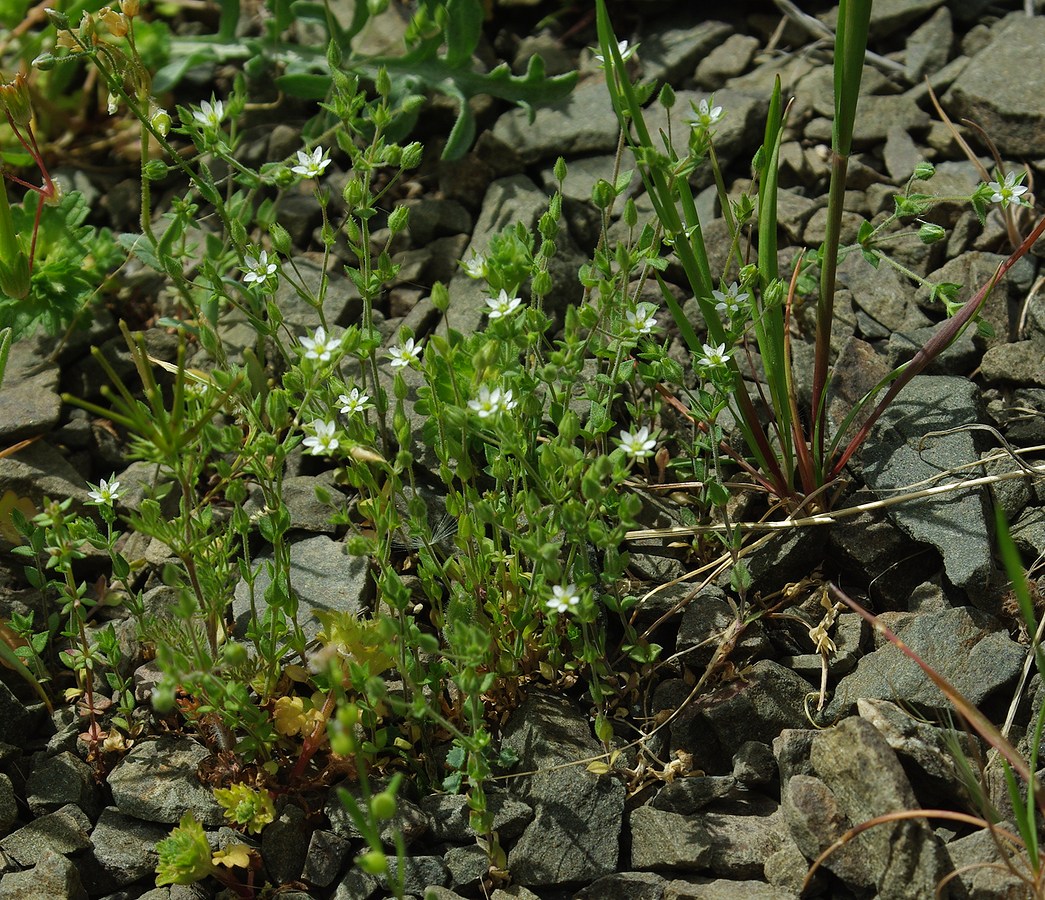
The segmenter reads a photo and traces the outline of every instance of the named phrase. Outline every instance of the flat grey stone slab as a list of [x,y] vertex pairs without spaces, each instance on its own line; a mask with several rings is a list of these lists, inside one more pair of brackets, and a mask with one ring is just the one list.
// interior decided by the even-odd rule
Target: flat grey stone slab
[[964,117],[973,119],[985,130],[1003,153],[1019,156],[1039,157],[1042,151],[1042,136],[1045,131],[1045,108],[1041,101],[1045,88],[1045,67],[1040,65],[1045,38],[1045,18],[1038,16],[1028,17],[1019,12],[995,28],[992,42],[974,56],[955,81],[943,102],[953,118]]
[[[930,435],[983,421],[978,387],[965,378],[946,376],[920,376],[913,379],[885,411],[862,449],[864,480],[881,498],[891,498],[903,489],[940,476],[957,467],[979,459],[973,431]],[[947,578],[955,586],[966,590],[974,599],[984,596],[992,566],[990,515],[984,490],[975,488],[921,498],[891,507],[889,515],[912,540],[935,547],[941,553]]]
[[[979,704],[1015,679],[1023,663],[1025,650],[1011,640],[992,617],[971,606],[932,612],[882,614],[882,619],[905,644],[951,683],[973,704]],[[882,699],[940,710],[952,708],[945,697],[914,662],[891,643],[884,643],[878,649],[861,658],[855,670],[841,680],[827,711],[827,718],[832,719],[847,712],[861,699]]]
[[225,822],[222,809],[214,798],[212,791],[201,783],[197,774],[199,764],[210,755],[210,750],[187,738],[162,737],[158,740],[137,744],[111,772],[108,779],[115,804],[123,815],[150,822],[172,824],[178,823],[185,812],[191,811],[203,825],[218,826]]

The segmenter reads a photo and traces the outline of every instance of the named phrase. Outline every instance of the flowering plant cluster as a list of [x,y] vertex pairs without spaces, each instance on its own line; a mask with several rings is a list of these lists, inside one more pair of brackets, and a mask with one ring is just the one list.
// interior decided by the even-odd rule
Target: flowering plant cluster
[[[12,620],[25,645],[10,653],[42,694],[46,645],[58,641],[88,721],[83,737],[96,756],[125,749],[147,726],[124,671],[116,633],[93,625],[89,609],[122,601],[155,654],[161,677],[150,698],[153,710],[197,729],[233,773],[214,793],[231,825],[255,835],[275,820],[274,794],[294,791],[354,763],[363,798],[342,798],[367,847],[357,860],[369,873],[390,874],[382,825],[395,818],[397,781],[371,795],[366,768],[420,768],[414,747],[437,736],[450,744],[440,776],[443,789],[468,791],[473,825],[499,851],[483,787],[498,764],[491,728],[518,699],[520,680],[578,687],[594,712],[598,738],[610,746],[613,712],[658,665],[662,648],[635,625],[638,600],[629,590],[629,536],[650,509],[647,489],[677,473],[691,474],[692,501],[679,520],[721,521],[738,594],[745,599],[740,531],[731,532],[726,466],[733,466],[796,512],[818,504],[871,425],[828,437],[824,398],[834,273],[840,252],[858,252],[874,264],[893,265],[882,246],[898,222],[913,219],[925,244],[941,239],[939,226],[920,221],[934,200],[913,190],[933,173],[922,166],[898,197],[896,215],[861,228],[853,247],[840,247],[834,200],[826,246],[787,281],[777,271],[775,176],[784,116],[777,90],[757,167],[757,195],[728,198],[715,153],[716,131],[730,111],[710,96],[693,104],[680,135],[660,146],[646,130],[641,89],[630,80],[638,47],[615,39],[602,0],[597,3],[600,66],[660,219],[644,224],[627,192],[632,173],[616,171],[591,190],[603,227],[591,260],[580,269],[581,302],[555,303],[552,261],[561,246],[566,162],[553,166],[557,187],[533,229],[517,224],[481,238],[459,269],[483,291],[482,326],[470,334],[455,330],[450,289],[433,284],[429,302],[446,317],[439,327],[387,322],[386,288],[402,275],[395,249],[411,222],[403,182],[424,158],[420,143],[399,143],[395,123],[416,113],[417,96],[396,91],[388,69],[376,70],[370,95],[330,51],[329,127],[280,160],[251,169],[240,150],[246,87],[167,112],[153,95],[135,44],[136,0],[126,1],[73,27],[58,15],[59,50],[94,63],[114,112],[132,117],[141,135],[141,234],[125,246],[169,288],[177,312],[164,320],[179,342],[174,362],[154,358],[141,335],[122,327],[139,390],[97,348],[93,356],[113,386],[104,403],[67,398],[126,434],[129,454],[158,473],[154,482],[116,471],[88,487],[83,511],[63,500],[18,523],[34,585],[58,604],[54,623]],[[322,473],[314,492],[352,557],[364,558],[373,607],[366,616],[322,612],[318,636],[304,616],[292,554],[297,523],[284,483],[291,472]],[[188,814],[159,847],[158,884],[253,876],[258,860],[244,844],[213,854],[201,826]],[[791,312],[803,277],[819,292],[812,408],[799,410],[791,366]],[[709,165],[734,237],[724,271],[711,273],[688,173]],[[163,584],[175,598],[162,614],[148,611],[116,528],[120,520],[164,550]],[[837,50],[846,57],[832,179],[843,187],[859,81],[852,32]],[[880,386],[884,404],[975,317],[985,292],[960,307],[938,286],[952,318],[935,344]],[[278,218],[288,191],[316,201],[311,267]],[[0,195],[0,285],[27,288],[34,251],[9,234]],[[976,210],[993,203],[1010,212],[1028,202],[1022,176],[999,171],[968,198]],[[663,278],[672,255],[692,287],[692,322]],[[112,578],[87,586],[77,564],[95,550],[110,558]],[[764,408],[757,407],[743,379],[754,349],[765,367]],[[181,184],[158,230],[150,185]],[[23,128],[25,97],[18,84],[0,94],[9,118]],[[741,266],[740,249],[756,226],[757,260]],[[610,221],[619,201],[626,237],[611,241]],[[353,315],[331,298],[350,283]],[[744,449],[723,433],[728,417],[736,421]],[[217,224],[195,248],[200,216]],[[688,348],[684,366],[671,342],[677,331]],[[698,540],[685,550],[704,560],[708,548]],[[664,89],[659,102],[670,111],[675,97]],[[112,695],[100,700],[99,672]],[[231,622],[232,599],[246,614]]]

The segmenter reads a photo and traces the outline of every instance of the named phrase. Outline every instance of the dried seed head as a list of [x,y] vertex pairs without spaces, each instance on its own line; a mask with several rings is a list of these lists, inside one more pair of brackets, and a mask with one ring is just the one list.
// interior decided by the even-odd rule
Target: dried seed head
[[106,6],[99,11],[99,18],[103,21],[110,33],[117,37],[125,37],[128,31],[129,24],[125,15]]
[[11,81],[0,84],[0,104],[16,126],[25,127],[29,125],[32,117],[31,100],[26,79],[22,73],[17,73]]

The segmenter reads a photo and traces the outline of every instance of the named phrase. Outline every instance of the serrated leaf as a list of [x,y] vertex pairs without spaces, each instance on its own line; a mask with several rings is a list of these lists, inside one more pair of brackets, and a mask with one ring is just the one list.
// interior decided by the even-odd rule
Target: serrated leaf
[[[486,94],[515,103],[531,112],[533,106],[557,102],[568,95],[576,83],[577,73],[548,77],[545,73],[543,60],[538,56],[531,57],[525,75],[514,75],[507,64],[500,65],[488,73],[480,73],[465,67],[470,64],[470,58],[456,65],[447,57],[438,55],[442,42],[441,35],[424,41],[401,57],[374,58],[354,63],[351,68],[358,73],[373,78],[380,67],[384,66],[401,94],[402,88],[420,82],[454,100],[458,108],[458,117],[442,155],[444,159],[458,158],[466,152],[474,138],[474,122],[468,107],[468,100],[476,95]],[[417,93],[415,86],[406,92]]]

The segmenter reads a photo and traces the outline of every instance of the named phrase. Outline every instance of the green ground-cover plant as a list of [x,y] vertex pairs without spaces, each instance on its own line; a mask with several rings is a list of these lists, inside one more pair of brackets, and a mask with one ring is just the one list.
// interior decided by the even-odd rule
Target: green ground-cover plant
[[[76,674],[76,685],[64,691],[65,700],[78,699],[90,723],[82,737],[93,750],[109,737],[113,746],[122,746],[122,738],[139,730],[130,718],[134,705],[133,689],[128,677],[120,672],[123,653],[112,625],[101,626],[91,620],[96,607],[124,603],[129,610],[140,610],[140,594],[132,590],[132,566],[117,548],[121,535],[116,529],[116,514],[111,505],[120,483],[103,480],[89,495],[103,522],[104,530],[99,529],[93,517],[72,510],[72,500],[44,501],[43,510],[29,521],[17,508],[12,511],[13,522],[25,541],[12,552],[28,561],[24,569],[28,584],[56,608],[37,623],[35,613],[13,615],[5,627],[23,640],[14,650],[22,671],[48,705],[50,701],[37,678],[46,683],[52,676],[42,658],[55,648],[51,645],[58,635],[66,639],[57,654],[61,664]],[[113,583],[106,578],[92,585],[77,572],[77,563],[96,550],[108,555]],[[95,677],[102,674],[109,688],[109,696],[100,701],[96,694]],[[111,733],[101,724],[101,713],[108,709]]]
[[[9,202],[6,182],[0,182],[0,327],[11,327],[18,337],[42,326],[53,333],[62,329],[96,294],[121,256],[108,230],[83,224],[88,212],[83,196],[75,191],[63,197],[48,171],[32,126],[32,105],[27,79],[20,74],[0,86],[0,106],[13,133],[40,171],[42,185],[33,185],[5,171],[4,176],[27,189],[23,203],[12,208]],[[51,206],[47,217],[41,217],[46,204]]]
[[[484,836],[493,868],[505,866],[484,793],[494,770],[512,763],[496,751],[496,724],[530,681],[575,688],[594,713],[596,735],[609,747],[614,709],[630,701],[662,650],[634,628],[625,537],[644,511],[636,483],[668,465],[655,426],[662,406],[658,386],[684,383],[684,373],[661,346],[655,308],[635,288],[666,268],[660,242],[670,238],[701,293],[714,346],[699,347],[701,384],[691,407],[708,433],[687,438],[703,484],[697,516],[726,506],[719,418],[739,381],[714,299],[730,313],[744,291],[777,304],[756,317],[767,348],[786,336],[786,287],[753,267],[719,299],[700,253],[685,180],[668,174],[649,147],[638,151],[654,193],[666,191],[658,225],[639,224],[633,202],[624,204],[625,239],[609,241],[610,210],[627,185],[626,172],[596,184],[593,199],[605,216],[599,248],[581,274],[585,302],[562,311],[560,328],[545,303],[553,286],[548,263],[561,247],[562,190],[554,192],[535,229],[517,225],[492,236],[486,253],[461,265],[489,288],[486,326],[472,335],[455,331],[452,299],[445,285],[433,285],[430,299],[448,326],[432,334],[383,333],[377,325],[384,289],[399,273],[392,240],[409,227],[409,210],[397,203],[397,185],[424,157],[420,143],[400,143],[395,124],[413,110],[388,64],[371,72],[372,86],[350,74],[337,39],[325,49],[331,84],[323,105],[328,126],[289,158],[253,168],[242,161],[239,132],[250,83],[238,78],[230,95],[164,110],[135,47],[137,9],[125,4],[118,15],[55,21],[68,53],[92,64],[121,111],[141,129],[142,233],[122,236],[121,244],[164,279],[176,300],[161,323],[179,336],[173,360],[150,357],[143,336],[122,328],[140,389],[95,351],[109,382],[100,401],[65,398],[123,429],[130,458],[150,462],[155,480],[131,506],[111,480],[95,490],[105,533],[62,514],[61,528],[78,527],[53,580],[44,561],[35,565],[40,587],[59,599],[71,643],[60,646],[70,663],[118,666],[109,632],[85,634],[76,555],[85,542],[113,554],[116,517],[170,553],[151,583],[169,588],[168,604],[147,610],[128,582],[125,602],[145,641],[155,646],[162,679],[151,697],[155,711],[198,731],[229,767],[223,802],[240,828],[263,828],[270,813],[264,792],[298,792],[350,761],[365,789],[346,805],[368,845],[360,864],[387,873],[388,822],[402,774],[422,788],[467,791],[474,830]],[[292,521],[283,482],[288,462],[334,469],[336,487],[317,487],[352,556],[369,558],[374,600],[370,615],[324,614],[316,640],[307,642],[291,561]],[[240,851],[215,859],[197,823],[186,819],[160,848],[160,883],[181,883],[246,868],[235,889],[250,893],[255,862]],[[283,197],[309,188],[322,216],[319,284],[303,277],[280,212]],[[360,296],[360,320],[342,328],[329,319],[324,302],[336,277],[350,280]],[[57,536],[53,509],[48,519],[25,525],[26,555],[41,557]],[[755,458],[769,484],[782,435],[753,434]],[[443,60],[442,37],[417,26],[421,52],[403,67]],[[804,488],[799,463],[777,463],[779,493],[794,497]],[[440,29],[475,4],[422,4]],[[459,68],[469,65],[475,19],[446,53]],[[292,323],[276,297],[287,284],[312,316]],[[158,222],[151,192],[159,180],[178,194]],[[115,715],[128,719],[125,682],[107,675]],[[335,157],[345,166],[339,205],[332,201],[326,171]],[[251,613],[240,630],[228,613],[239,583]],[[246,348],[232,346],[227,326],[238,319],[254,334]],[[436,459],[434,487],[416,459],[422,447]],[[778,403],[794,414],[792,388],[785,379],[774,392]],[[112,556],[114,583],[138,563]],[[369,773],[391,780],[388,788],[368,795]],[[622,61],[615,45],[604,45],[608,72]],[[334,246],[347,246],[348,263],[335,273]],[[693,140],[713,154],[709,124]],[[93,722],[88,734],[97,741],[107,727]],[[561,159],[554,169],[560,186],[568,173]],[[726,638],[712,665],[723,661],[731,645]],[[766,167],[764,213],[772,203]],[[667,201],[681,197],[682,217]],[[272,558],[257,565],[259,546]],[[873,233],[861,249],[876,251]]]
[[[393,78],[380,69],[369,96],[355,77],[336,77],[325,107],[338,125],[329,131],[351,168],[341,193],[346,213],[336,220],[321,182],[332,150],[318,143],[255,171],[238,160],[238,125],[247,87],[166,113],[152,94],[133,43],[136,16],[125,10],[116,22],[89,18],[73,27],[56,17],[65,48],[94,65],[118,104],[140,123],[142,154],[142,233],[121,238],[122,244],[169,281],[180,307],[163,322],[178,331],[180,348],[173,362],[150,358],[141,336],[123,329],[141,391],[132,388],[99,350],[94,355],[110,382],[102,402],[65,398],[124,429],[132,457],[155,465],[156,481],[124,516],[133,532],[159,541],[171,554],[159,577],[175,594],[171,606],[155,611],[130,604],[142,636],[155,646],[162,677],[152,704],[163,715],[179,710],[206,737],[220,722],[222,753],[232,752],[252,776],[291,791],[316,776],[334,752],[386,771],[409,771],[422,783],[468,792],[476,831],[486,835],[492,862],[504,867],[485,803],[484,783],[498,763],[490,715],[515,703],[521,678],[586,684],[604,741],[610,738],[609,706],[626,682],[620,671],[652,665],[660,649],[635,633],[627,616],[634,603],[617,585],[628,560],[620,546],[641,505],[625,482],[654,455],[653,410],[639,402],[640,387],[665,378],[668,365],[653,351],[655,324],[646,305],[621,311],[617,298],[652,248],[646,236],[599,261],[590,278],[595,303],[567,311],[562,335],[553,338],[543,302],[552,285],[547,262],[556,251],[562,198],[555,194],[535,233],[516,226],[493,238],[487,258],[470,260],[469,272],[489,285],[489,329],[474,335],[400,335],[390,349],[373,321],[383,288],[396,274],[389,241],[409,224],[406,208],[387,209],[399,178],[422,160],[420,144],[399,145],[388,135],[395,116]],[[293,452],[326,459],[350,491],[320,493],[349,534],[347,550],[373,560],[377,597],[373,619],[325,618],[317,646],[305,645],[290,562],[290,515],[282,495],[284,464]],[[284,190],[310,183],[321,211],[325,274],[335,241],[343,238],[353,259],[344,272],[361,294],[361,321],[341,330],[324,317],[327,274],[313,287],[300,277],[278,212]],[[420,495],[413,451],[421,440],[434,450],[452,537],[440,536]],[[193,823],[184,823],[162,855],[161,878],[191,879],[219,872],[213,859],[182,859]],[[314,312],[317,325],[301,335],[274,300],[278,283],[288,283]],[[180,175],[187,186],[162,223],[154,223],[151,183]],[[242,354],[224,344],[222,326],[231,314],[244,317],[258,337]],[[233,634],[227,611],[237,582],[246,586],[251,613],[246,631]],[[113,642],[84,640],[76,618],[69,629],[78,660],[101,660]],[[264,591],[249,561],[259,540],[272,549]],[[99,485],[106,522],[121,503],[117,484]],[[364,739],[345,745],[345,717],[353,708]],[[58,595],[79,591],[74,559],[69,559]],[[432,764],[435,740],[451,743],[442,771]],[[378,223],[387,226],[389,244],[374,248],[372,236]],[[412,593],[402,571],[407,563],[415,570],[421,593]],[[220,227],[203,234],[193,224],[210,213]],[[432,302],[446,312],[448,290],[436,284]],[[46,544],[46,522],[26,537]],[[195,145],[191,156],[170,142],[179,137]],[[622,402],[633,425],[617,430]],[[585,365],[598,358],[596,378],[588,382]],[[117,710],[125,686],[112,680]],[[103,27],[126,43],[98,38]],[[385,681],[394,675],[403,687],[390,692]],[[203,349],[189,368],[189,346]],[[404,561],[403,539],[416,550]]]
[[[800,410],[790,351],[790,323],[796,288],[803,273],[801,255],[789,283],[778,273],[776,198],[776,167],[786,110],[778,83],[770,102],[764,141],[753,163],[758,185],[756,198],[727,198],[714,151],[714,127],[724,110],[704,100],[688,123],[685,142],[649,133],[642,107],[656,86],[632,84],[603,1],[596,4],[599,36],[611,98],[655,209],[661,238],[675,250],[697,302],[708,340],[705,344],[665,286],[662,293],[686,342],[702,364],[714,363],[730,372],[731,403],[748,451],[747,459],[735,458],[755,480],[792,509],[829,506],[826,493],[889,403],[975,320],[995,283],[1045,233],[1045,219],[1032,230],[992,278],[961,306],[953,302],[956,285],[932,285],[934,295],[944,303],[949,318],[938,326],[936,335],[907,363],[896,369],[871,390],[833,431],[828,420],[829,356],[834,309],[835,271],[842,253],[859,250],[872,265],[891,264],[912,275],[890,259],[885,249],[894,221],[922,216],[941,198],[905,190],[896,196],[896,214],[877,226],[865,222],[852,249],[841,245],[840,232],[847,170],[867,40],[870,0],[844,0],[840,3],[834,54],[835,94],[827,223],[824,242],[814,256],[819,270],[811,405]],[[688,175],[704,162],[713,168],[724,215],[735,232],[730,263],[715,284]],[[967,199],[982,217],[987,201],[1018,205],[1025,188],[1011,175],[984,185]],[[737,355],[750,342],[758,352],[766,371],[766,388],[757,402],[748,394]],[[725,286],[743,241],[742,226],[757,209],[757,261],[739,269],[739,286],[729,291]],[[923,241],[932,242],[943,236],[937,227],[923,226],[914,230]],[[670,112],[675,95],[666,87],[657,98]]]

